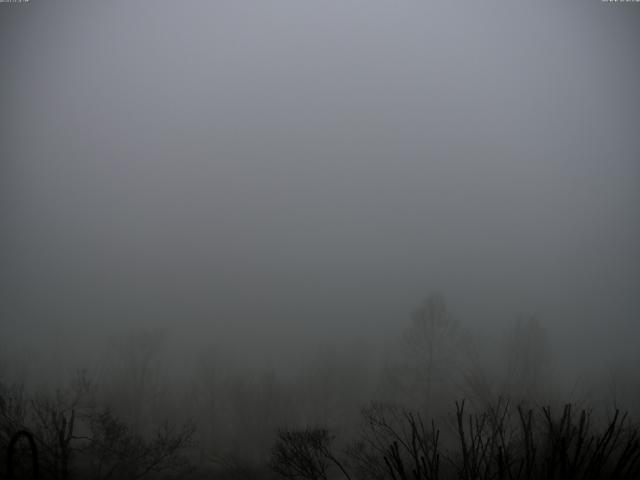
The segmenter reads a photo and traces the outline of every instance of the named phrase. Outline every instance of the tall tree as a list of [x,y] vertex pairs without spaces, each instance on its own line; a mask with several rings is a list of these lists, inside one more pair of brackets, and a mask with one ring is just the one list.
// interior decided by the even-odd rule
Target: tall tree
[[453,394],[458,382],[457,377],[460,373],[461,362],[465,341],[465,336],[457,321],[450,312],[442,295],[433,293],[425,299],[414,312],[411,322],[404,335],[404,349],[403,362],[395,367],[395,374],[402,388],[427,412],[433,412],[436,400],[444,401]]

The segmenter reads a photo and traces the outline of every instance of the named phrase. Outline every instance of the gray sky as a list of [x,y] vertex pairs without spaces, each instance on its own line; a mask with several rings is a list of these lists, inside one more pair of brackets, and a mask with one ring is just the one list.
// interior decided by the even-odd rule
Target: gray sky
[[268,358],[296,353],[312,342],[398,335],[418,301],[431,290],[443,291],[460,317],[477,329],[493,329],[520,313],[538,312],[572,357],[624,356],[638,350],[640,334],[640,64],[638,58],[640,7],[635,4],[605,4],[596,0],[559,2],[297,1],[81,2],[32,0],[26,4],[0,4],[0,302],[2,331],[17,342],[82,343],[130,327],[167,327],[180,341],[219,344],[240,354]]

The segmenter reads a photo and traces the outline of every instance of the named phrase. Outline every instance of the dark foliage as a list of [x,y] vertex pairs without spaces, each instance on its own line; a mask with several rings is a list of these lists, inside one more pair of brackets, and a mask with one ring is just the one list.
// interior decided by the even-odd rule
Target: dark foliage
[[[22,388],[0,385],[0,437],[2,449],[7,453],[3,458],[2,473],[11,478],[41,478],[47,480],[66,480],[75,478],[135,480],[160,473],[185,472],[189,463],[185,455],[195,429],[191,422],[178,427],[165,422],[157,426],[150,435],[139,435],[107,409],[100,409],[90,402],[84,403],[86,384],[78,383],[68,391],[57,391],[51,395],[42,394],[32,397],[26,396]],[[25,436],[29,442],[19,440]]]
[[[588,480],[607,479],[632,480],[640,478],[640,429],[628,423],[626,415],[617,412],[599,428],[589,411],[581,410],[576,416],[571,405],[566,405],[560,415],[555,416],[549,406],[540,410],[513,408],[507,401],[499,401],[493,407],[479,413],[466,413],[464,402],[457,403],[453,428],[454,437],[448,449],[442,446],[440,431],[433,422],[426,427],[420,415],[389,406],[375,405],[363,411],[364,427],[359,439],[345,453],[346,459],[339,461],[331,448],[332,438],[326,429],[282,431],[272,453],[271,467],[286,478],[315,480],[332,478],[328,473],[330,464],[347,465],[355,478],[405,480],[530,480],[545,479]],[[340,468],[344,475],[349,478],[348,470]]]

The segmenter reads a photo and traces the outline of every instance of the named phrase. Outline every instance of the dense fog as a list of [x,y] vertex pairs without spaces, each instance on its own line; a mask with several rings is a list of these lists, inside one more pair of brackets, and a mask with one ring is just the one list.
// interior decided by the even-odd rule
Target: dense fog
[[[640,411],[640,3],[599,1],[485,2],[293,1],[90,2],[33,0],[0,3],[0,445],[8,449],[15,431],[29,431],[40,454],[40,473],[32,471],[22,445],[19,474],[3,464],[0,474],[20,478],[199,478],[401,478],[399,464],[419,457],[396,455],[383,435],[378,460],[354,451],[362,419],[383,418],[382,407],[400,419],[440,420],[444,449],[455,432],[456,400],[478,415],[525,406],[539,413],[568,404],[594,413],[594,428],[625,411],[632,427]],[[499,478],[472,473],[463,447],[461,459],[451,452],[438,472],[425,467],[411,478]],[[290,445],[316,445],[311,471],[292,473]],[[64,419],[70,441],[52,448],[48,419]],[[588,478],[633,478],[632,462],[616,471],[605,458],[603,471]],[[106,446],[108,438],[125,451],[145,452],[133,459]],[[159,462],[167,445],[173,445],[171,465]],[[157,429],[164,425],[172,428],[165,438]]]

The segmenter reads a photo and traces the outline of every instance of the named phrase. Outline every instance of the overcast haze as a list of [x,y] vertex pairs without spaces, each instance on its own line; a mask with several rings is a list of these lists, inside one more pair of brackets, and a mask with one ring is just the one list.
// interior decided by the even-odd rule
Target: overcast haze
[[498,330],[519,314],[538,313],[565,359],[594,365],[637,357],[640,323],[640,68],[638,57],[640,10],[635,4],[609,4],[596,1],[549,2],[305,1],[249,2],[82,2],[33,0],[26,4],[0,4],[0,56],[1,334],[9,349],[46,349],[47,355],[62,355],[67,346],[101,345],[105,338],[133,328],[159,328],[180,345],[215,345],[253,363],[280,365],[319,345],[346,342],[376,343],[403,330],[412,310],[432,290],[444,293],[455,315],[477,332]]

